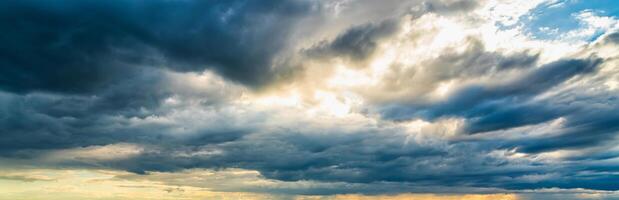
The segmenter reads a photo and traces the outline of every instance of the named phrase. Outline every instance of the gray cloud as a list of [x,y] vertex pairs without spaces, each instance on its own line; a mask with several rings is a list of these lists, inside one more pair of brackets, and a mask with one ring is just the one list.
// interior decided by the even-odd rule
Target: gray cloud
[[[498,83],[494,85],[473,85],[462,88],[450,95],[446,100],[429,104],[421,104],[403,105],[397,104],[386,107],[382,112],[386,118],[397,119],[403,119],[419,117],[432,120],[443,117],[454,116],[460,116],[471,119],[473,123],[469,124],[468,132],[472,133],[507,128],[546,121],[558,116],[562,109],[547,109],[539,106],[522,104],[532,97],[545,91],[577,75],[591,73],[603,61],[598,58],[579,60],[575,59],[557,61],[531,70],[520,77],[505,83]],[[540,113],[532,117],[527,116],[533,113]]]
[[395,33],[397,30],[397,23],[393,20],[387,20],[377,24],[368,24],[350,28],[344,33],[338,36],[331,42],[324,41],[305,51],[309,56],[316,57],[329,57],[338,56],[347,57],[352,60],[364,60],[375,51],[380,40]]
[[562,149],[577,149],[599,145],[613,143],[617,133],[619,132],[619,125],[616,124],[619,122],[619,116],[613,112],[609,112],[604,110],[598,110],[596,109],[592,111],[586,111],[582,110],[576,114],[570,115],[566,117],[566,123],[560,132],[556,135],[542,137],[525,139],[524,141],[519,141],[517,146],[521,152],[534,153],[544,152]]
[[262,2],[242,1],[152,1],[148,2],[116,1],[65,1],[61,3],[54,1],[3,1],[0,30],[4,33],[0,40],[4,44],[0,51],[2,56],[0,60],[0,81],[2,89],[15,92],[46,91],[80,93],[93,91],[119,80],[131,78],[140,72],[139,66],[165,67],[179,71],[201,71],[205,69],[212,69],[232,80],[254,87],[258,87],[273,80],[279,69],[275,69],[273,61],[279,51],[285,47],[290,30],[296,20],[312,11],[312,3],[303,1],[276,1]]
[[[535,66],[539,56],[539,54],[527,51],[514,53],[506,55],[500,52],[493,52],[487,51],[482,43],[477,38],[468,38],[466,42],[463,46],[466,47],[464,51],[460,52],[452,48],[446,49],[436,58],[420,61],[420,63],[410,66],[408,65],[398,64],[391,66],[388,74],[383,78],[378,86],[369,91],[365,90],[359,91],[375,103],[389,103],[422,102],[427,101],[427,95],[438,88],[442,82],[453,81],[463,81],[479,77],[496,76],[507,76],[511,72],[518,70],[525,70]],[[420,46],[414,48],[425,48]]]
[[608,35],[604,38],[604,42],[606,43],[610,43],[619,44],[619,33],[612,33]]
[[[618,157],[619,151],[596,148],[616,146],[616,135],[619,130],[617,95],[592,85],[603,85],[606,77],[598,70],[613,64],[611,59],[566,57],[547,64],[539,64],[540,52],[525,51],[508,54],[487,50],[480,41],[471,38],[463,51],[448,50],[415,66],[395,66],[376,88],[364,88],[360,95],[368,100],[363,112],[350,119],[318,115],[312,117],[291,108],[252,108],[252,99],[239,102],[250,88],[264,86],[292,70],[278,68],[276,60],[287,47],[293,30],[301,19],[315,13],[315,1],[154,1],[150,2],[110,1],[67,1],[63,3],[25,0],[0,2],[0,44],[0,103],[0,156],[4,160],[29,163],[36,166],[57,167],[119,169],[141,174],[152,172],[174,172],[197,168],[219,169],[236,168],[259,171],[262,177],[286,182],[305,181],[337,187],[293,188],[242,188],[247,191],[292,194],[378,193],[411,191],[426,192],[474,191],[489,192],[559,187],[617,191],[617,165],[607,160]],[[389,16],[350,27],[333,38],[314,45],[304,51],[310,59],[342,57],[352,60],[363,60],[373,55],[381,42],[396,33],[399,25]],[[74,157],[49,161],[45,156],[105,147],[120,148],[118,144],[131,144],[143,149],[130,156],[99,159],[92,157]],[[479,5],[473,1],[426,1],[423,13],[447,14],[470,10]],[[456,118],[464,122],[456,136],[444,136],[446,131],[436,127],[412,131],[400,122],[421,119],[437,124]],[[438,88],[441,82],[482,79],[490,80],[455,86],[442,100],[432,100],[426,96]],[[580,154],[552,160],[539,160],[542,154],[559,150],[572,150]],[[542,134],[526,128],[560,119],[562,123]],[[195,76],[204,76],[207,81],[193,83]],[[616,34],[610,34],[604,41],[616,42]],[[580,80],[591,81],[578,87],[571,85]],[[21,177],[5,176],[1,179],[28,180]],[[344,12],[361,6],[353,2]],[[211,70],[223,77],[211,76],[205,70]]]
[[478,6],[478,2],[477,1],[469,0],[454,0],[456,1],[448,0],[440,0],[438,1],[425,1],[423,5],[424,7],[424,11],[429,12],[434,12],[442,14],[456,13],[458,12],[469,11],[473,9]]

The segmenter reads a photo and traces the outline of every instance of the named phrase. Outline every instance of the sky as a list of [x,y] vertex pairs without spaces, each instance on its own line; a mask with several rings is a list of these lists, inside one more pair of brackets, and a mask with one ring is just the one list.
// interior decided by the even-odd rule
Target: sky
[[0,144],[0,200],[73,199],[143,199],[394,200],[403,199],[436,200],[619,199],[619,1],[607,0],[203,0],[0,0]]

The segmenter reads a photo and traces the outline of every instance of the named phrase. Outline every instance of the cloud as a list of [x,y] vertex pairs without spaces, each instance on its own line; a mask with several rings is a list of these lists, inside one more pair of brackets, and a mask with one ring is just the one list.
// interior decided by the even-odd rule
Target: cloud
[[[228,125],[218,122],[221,126],[204,129],[212,124],[204,124],[202,128],[189,124],[182,125],[182,121],[193,120],[190,113],[177,113],[178,121],[161,116],[173,114],[174,110],[194,105],[210,108],[222,106],[226,99],[238,97],[244,89],[232,83],[223,83],[221,78],[212,73],[196,74],[181,74],[163,71],[153,71],[108,87],[95,96],[69,95],[42,93],[18,94],[0,93],[1,115],[0,128],[6,131],[0,141],[4,154],[20,150],[69,148],[93,145],[105,145],[120,142],[133,142],[142,141],[148,143],[164,140],[183,140],[206,143],[233,140],[248,132],[243,128],[224,128]],[[204,110],[204,117],[228,121],[227,116],[208,116],[217,112]],[[175,128],[178,124],[182,128]]]
[[529,140],[519,145],[519,151],[531,153],[550,151],[561,149],[577,149],[585,147],[590,147],[596,145],[601,145],[607,142],[613,143],[613,139],[617,136],[614,135],[619,131],[619,126],[616,125],[619,118],[616,114],[597,110],[594,112],[581,111],[577,115],[573,115],[566,118],[567,121],[558,134]]
[[616,44],[619,43],[619,33],[612,33],[608,35],[609,36],[604,37],[604,41],[608,43],[612,43]]
[[[441,87],[441,84],[446,84],[457,81],[464,82],[474,78],[493,76],[509,76],[516,70],[528,69],[535,65],[539,56],[535,53],[526,51],[508,54],[500,52],[491,52],[486,50],[484,45],[478,38],[468,37],[459,46],[440,48],[441,53],[437,55],[419,55],[420,61],[412,64],[400,63],[393,63],[390,70],[383,76],[381,82],[370,91],[362,91],[369,99],[379,103],[385,103],[403,101],[412,101],[417,102],[432,101],[432,93]],[[417,37],[412,40],[422,40]]]
[[[209,1],[167,1],[131,2],[123,0],[66,2],[26,1],[0,3],[0,28],[5,32],[0,41],[0,89],[0,160],[14,168],[25,167],[125,171],[114,178],[128,180],[155,180],[162,192],[173,194],[207,188],[216,191],[284,194],[288,195],[377,194],[411,192],[456,193],[519,193],[554,188],[600,192],[617,190],[616,165],[619,116],[614,112],[617,108],[616,33],[607,33],[590,44],[556,52],[547,49],[562,49],[562,44],[528,38],[519,28],[496,23],[514,21],[540,2],[536,1],[498,18],[492,18],[497,6],[484,1],[385,1]],[[18,173],[0,179],[28,179]],[[506,35],[514,36],[504,44],[498,41]],[[142,184],[124,188],[145,188]]]
[[[528,99],[549,89],[577,75],[591,73],[603,61],[597,57],[589,59],[578,59],[556,61],[524,73],[519,77],[505,82],[485,85],[481,84],[466,86],[455,91],[444,100],[427,104],[397,105],[391,105],[382,111],[385,117],[393,119],[403,119],[419,117],[431,120],[443,117],[449,117],[462,116],[473,121],[468,125],[467,132],[472,133],[508,128],[546,121],[558,116],[560,109],[549,109],[533,105],[523,105],[518,102],[524,102]],[[534,113],[538,113],[531,117],[527,116]]]
[[387,20],[377,24],[368,24],[351,28],[344,33],[335,38],[333,41],[329,42],[324,41],[310,49],[306,50],[307,54],[317,57],[336,57],[338,56],[347,57],[352,60],[363,60],[370,56],[376,49],[380,39],[384,38],[393,34],[397,31],[397,23],[392,20]]
[[6,180],[19,181],[25,182],[44,181],[52,181],[55,179],[51,179],[46,177],[41,177],[25,175],[2,175],[1,177],[0,175],[0,179]]
[[470,11],[477,7],[479,5],[478,2],[469,0],[449,0],[445,1],[425,1],[423,5],[425,8],[424,10],[427,12],[434,12],[442,14],[448,14],[454,12],[461,12]]
[[0,17],[4,22],[0,29],[5,33],[1,40],[3,44],[2,53],[2,89],[15,92],[44,91],[75,93],[91,92],[120,80],[129,79],[142,71],[142,67],[164,67],[177,71],[200,71],[211,69],[234,81],[254,87],[259,87],[273,80],[280,72],[274,61],[279,51],[285,48],[289,33],[295,22],[312,11],[312,3],[303,1],[271,1],[267,3],[248,1],[171,1],[160,0],[148,2],[116,1],[111,2],[89,1],[69,1],[64,3],[41,1],[2,2],[3,11]]

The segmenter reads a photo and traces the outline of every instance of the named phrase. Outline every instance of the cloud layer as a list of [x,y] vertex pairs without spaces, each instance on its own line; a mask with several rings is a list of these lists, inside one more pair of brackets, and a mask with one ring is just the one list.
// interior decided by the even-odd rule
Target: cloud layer
[[[385,1],[379,5],[374,1],[244,1],[67,1],[59,2],[25,0],[0,3],[0,79],[0,161],[7,164],[2,169],[32,168],[115,171],[114,180],[147,180],[177,186],[204,188],[222,192],[252,192],[288,195],[387,194],[410,192],[437,193],[497,193],[514,192],[533,199],[540,195],[576,198],[567,194],[609,194],[619,189],[617,173],[619,150],[616,136],[619,131],[619,70],[617,66],[619,25],[615,16],[572,15],[584,24],[578,37],[535,38],[528,33],[526,15],[535,17],[534,10],[556,6],[554,1],[537,1],[517,7],[502,1]],[[0,178],[15,181],[45,181],[27,173],[13,173]],[[232,181],[221,182],[207,178],[202,172],[219,175]],[[513,8],[512,12],[502,12],[505,6]],[[205,179],[181,181],[196,176]],[[594,33],[585,29],[595,26]]]

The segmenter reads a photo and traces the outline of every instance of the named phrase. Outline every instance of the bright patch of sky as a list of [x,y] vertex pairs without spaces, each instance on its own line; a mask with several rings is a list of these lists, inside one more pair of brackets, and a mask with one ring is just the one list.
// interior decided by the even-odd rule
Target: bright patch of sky
[[619,1],[615,0],[555,0],[547,3],[541,4],[527,14],[521,17],[519,25],[522,25],[523,31],[532,37],[537,39],[548,40],[587,41],[592,41],[610,30],[617,29],[619,25]]

